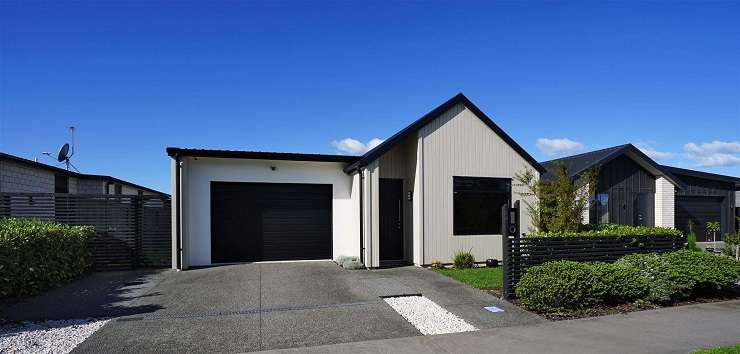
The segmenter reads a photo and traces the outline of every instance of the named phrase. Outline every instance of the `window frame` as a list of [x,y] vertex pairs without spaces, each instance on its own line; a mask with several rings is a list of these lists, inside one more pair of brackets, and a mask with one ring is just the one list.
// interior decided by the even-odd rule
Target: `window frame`
[[[453,176],[452,181],[452,216],[453,220],[452,231],[453,236],[484,236],[501,235],[501,229],[504,221],[499,219],[498,225],[492,225],[490,230],[488,225],[481,226],[475,229],[468,228],[457,224],[456,211],[456,207],[458,202],[457,193],[469,193],[479,195],[486,193],[503,195],[506,199],[505,203],[511,206],[512,196],[512,178],[475,176]],[[492,189],[487,191],[483,190],[478,192],[470,190],[458,190],[458,180],[486,180],[490,182],[503,183],[505,186],[505,191],[497,191]],[[500,207],[490,212],[500,218]]]

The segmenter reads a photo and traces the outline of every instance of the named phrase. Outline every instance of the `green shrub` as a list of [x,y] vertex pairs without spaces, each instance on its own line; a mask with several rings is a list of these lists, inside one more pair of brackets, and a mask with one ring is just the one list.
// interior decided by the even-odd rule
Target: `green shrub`
[[695,233],[692,231],[690,231],[687,236],[687,242],[686,249],[692,251],[701,251],[701,249],[697,246],[696,242],[697,242]]
[[622,257],[617,263],[631,266],[637,268],[648,282],[650,290],[645,300],[655,303],[663,303],[688,298],[698,293],[715,291],[729,287],[740,277],[738,263],[727,257],[705,252],[697,252],[686,250],[682,250],[674,252],[661,254],[633,254]]
[[737,246],[740,245],[740,229],[734,234],[729,233],[725,234],[724,242],[725,244],[723,250],[723,254],[733,257],[737,257]]
[[671,275],[676,281],[690,286],[693,293],[719,290],[727,288],[736,282],[740,276],[738,273],[737,262],[728,257],[706,252],[693,252],[685,250],[668,253],[663,255],[671,266]]
[[597,262],[591,264],[594,279],[601,282],[605,292],[600,297],[602,302],[615,304],[620,303],[629,302],[642,299],[649,293],[649,285],[647,279],[643,277],[639,269],[634,267],[622,264],[614,264]]
[[90,259],[87,243],[88,239],[94,235],[94,228],[85,226],[71,226],[53,222],[26,219],[0,218],[0,297],[18,297],[36,294],[46,289],[60,285],[80,277],[89,269]]
[[590,225],[582,225],[578,232],[534,232],[528,237],[603,237],[607,236],[624,237],[657,236],[663,236],[682,237],[682,232],[674,228],[666,227],[634,226],[614,224],[602,224]]
[[682,283],[676,277],[671,265],[668,261],[666,257],[656,253],[651,253],[647,254],[633,254],[624,256],[615,263],[633,267],[639,271],[641,275],[645,278],[649,286],[648,293],[644,300],[653,303],[666,303],[678,298],[687,296],[691,290],[691,284]]
[[597,280],[592,264],[569,261],[557,261],[547,263],[529,268],[516,286],[516,294],[522,304],[529,309],[540,312],[555,312],[567,309],[579,309],[599,303],[604,296],[609,290],[602,281]]
[[453,255],[453,263],[455,268],[461,269],[472,268],[475,262],[475,258],[470,251],[459,251]]

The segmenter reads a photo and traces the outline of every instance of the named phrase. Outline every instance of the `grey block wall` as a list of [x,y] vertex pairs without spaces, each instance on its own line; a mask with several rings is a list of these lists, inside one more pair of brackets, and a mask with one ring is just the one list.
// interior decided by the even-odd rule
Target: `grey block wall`
[[11,193],[54,193],[54,173],[47,171],[41,169],[28,167],[11,161],[0,161],[0,192]]

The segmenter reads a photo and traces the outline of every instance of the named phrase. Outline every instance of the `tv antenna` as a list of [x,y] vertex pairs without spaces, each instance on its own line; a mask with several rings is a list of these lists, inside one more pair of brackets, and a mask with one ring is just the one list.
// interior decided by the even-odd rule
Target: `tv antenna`
[[[67,170],[70,170],[70,167],[76,171],[76,173],[80,171],[72,164],[70,160],[74,153],[74,135],[75,127],[70,125],[69,130],[71,138],[71,145],[68,143],[64,143],[60,148],[57,154],[56,159],[59,163],[63,163],[66,167]],[[52,154],[49,152],[43,152],[43,154],[52,158]]]

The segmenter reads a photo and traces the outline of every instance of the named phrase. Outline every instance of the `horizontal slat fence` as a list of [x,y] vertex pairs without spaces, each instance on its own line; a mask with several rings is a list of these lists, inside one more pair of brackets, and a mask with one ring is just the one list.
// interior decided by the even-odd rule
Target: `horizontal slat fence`
[[72,225],[87,225],[95,227],[96,233],[89,245],[93,256],[93,266],[95,270],[122,270],[140,267],[162,267],[170,265],[171,227],[170,201],[169,197],[150,195],[49,194],[35,193],[0,193],[0,217],[30,218],[55,221]]
[[508,236],[503,238],[504,260],[504,297],[509,298],[515,298],[515,287],[528,268],[550,261],[566,260],[575,261],[591,261],[614,262],[623,255],[635,253],[658,253],[674,251],[684,247],[686,239],[673,236],[603,237],[549,237],[545,238]]

